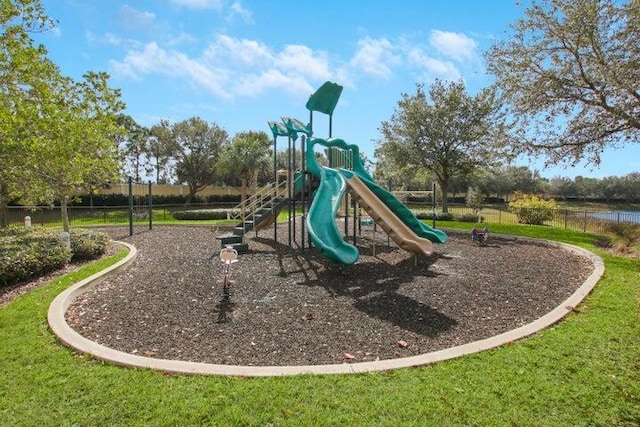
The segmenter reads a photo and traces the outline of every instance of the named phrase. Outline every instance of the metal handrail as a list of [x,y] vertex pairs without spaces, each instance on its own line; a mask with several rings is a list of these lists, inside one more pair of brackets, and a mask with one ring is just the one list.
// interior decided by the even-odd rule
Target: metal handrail
[[[229,219],[237,219],[241,218],[244,223],[245,219],[252,214],[255,218],[255,213],[267,203],[271,201],[273,198],[281,196],[286,196],[287,192],[287,182],[285,179],[276,185],[271,183],[257,192],[250,196],[243,202],[237,205],[229,216]],[[247,216],[247,212],[251,212],[251,214]]]

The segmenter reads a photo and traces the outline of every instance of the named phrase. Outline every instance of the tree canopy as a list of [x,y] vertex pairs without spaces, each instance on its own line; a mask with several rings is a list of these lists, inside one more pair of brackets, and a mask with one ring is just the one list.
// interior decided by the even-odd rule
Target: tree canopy
[[196,193],[206,186],[214,183],[216,176],[216,164],[218,160],[223,146],[228,141],[228,133],[216,124],[210,124],[198,117],[193,117],[177,123],[172,126],[171,136],[175,144],[176,172],[179,182],[186,182],[189,188],[189,195],[187,200],[188,204]]
[[240,178],[241,182],[241,198],[243,202],[246,197],[246,190],[248,185],[255,189],[257,184],[258,172],[262,169],[269,166],[270,149],[271,141],[269,137],[265,132],[259,131],[247,131],[236,134],[228,145],[225,146],[221,159],[220,164],[223,171],[228,174],[232,173]]
[[40,0],[5,0],[0,8],[0,210],[0,225],[7,225],[4,213],[10,198],[31,202],[39,201],[51,203],[56,199],[60,201],[64,230],[70,230],[66,207],[69,200],[89,184],[107,181],[115,177],[119,168],[119,162],[116,138],[121,129],[114,120],[124,106],[120,99],[120,91],[109,87],[107,73],[87,72],[79,82],[63,76],[57,66],[49,60],[44,46],[35,44],[31,36],[35,32],[48,31],[55,23],[48,18]]
[[39,1],[21,0],[3,1],[0,10],[0,226],[6,226],[6,206],[11,199],[17,199],[27,195],[26,189],[33,185],[29,183],[33,168],[28,165],[28,149],[33,137],[31,129],[34,115],[38,113],[39,98],[51,80],[59,74],[54,64],[46,58],[46,48],[34,43],[31,37],[32,33],[45,31],[53,27],[54,22],[47,17]]
[[[500,108],[492,89],[486,89],[474,96],[468,95],[463,81],[449,82],[437,80],[430,86],[428,96],[422,85],[418,84],[414,95],[403,94],[390,120],[383,122],[380,129],[383,137],[376,149],[376,157],[384,157],[385,161],[415,169],[423,169],[436,177],[443,195],[448,193],[451,181],[455,176],[469,174],[479,167],[485,167],[499,159],[504,160],[500,153],[500,148],[506,134]],[[447,211],[446,197],[443,197],[443,211]]]
[[64,229],[69,232],[69,224],[66,207],[71,198],[77,195],[90,184],[110,182],[117,179],[120,163],[117,140],[122,129],[117,122],[117,118],[124,105],[120,100],[120,90],[108,87],[108,74],[90,72],[84,75],[84,80],[77,82],[69,78],[61,77],[51,85],[50,90],[43,98],[40,115],[36,119],[32,128],[34,138],[29,151],[29,163],[34,169],[34,176],[47,192],[40,195],[42,200],[48,198],[50,203],[55,199],[60,201]]
[[508,39],[496,42],[487,53],[488,71],[496,76],[496,84],[511,107],[519,126],[518,138],[520,151],[547,155],[548,163],[568,162],[576,164],[583,159],[598,166],[601,152],[608,147],[620,147],[628,142],[640,142],[640,0],[621,2],[613,0],[533,0],[524,17],[512,25],[512,33]]

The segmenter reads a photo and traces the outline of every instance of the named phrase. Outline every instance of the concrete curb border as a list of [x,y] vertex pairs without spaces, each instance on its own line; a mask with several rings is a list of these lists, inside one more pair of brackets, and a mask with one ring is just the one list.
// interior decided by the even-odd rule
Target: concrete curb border
[[600,257],[591,252],[576,246],[562,243],[537,239],[518,238],[518,240],[541,242],[562,248],[591,259],[595,270],[571,296],[550,312],[530,323],[498,335],[477,341],[425,354],[410,357],[368,362],[321,365],[289,366],[250,366],[224,365],[152,358],[130,354],[101,345],[82,336],[70,327],[65,320],[65,313],[72,302],[80,295],[93,287],[110,274],[129,265],[138,254],[134,246],[121,242],[115,242],[126,247],[131,251],[123,260],[104,270],[71,286],[56,297],[51,304],[48,313],[48,322],[53,333],[59,337],[63,344],[80,352],[89,354],[99,360],[126,367],[145,368],[180,374],[259,377],[264,376],[279,376],[309,374],[343,374],[372,372],[420,366],[498,347],[531,335],[559,321],[570,312],[590,293],[604,273],[604,263]]

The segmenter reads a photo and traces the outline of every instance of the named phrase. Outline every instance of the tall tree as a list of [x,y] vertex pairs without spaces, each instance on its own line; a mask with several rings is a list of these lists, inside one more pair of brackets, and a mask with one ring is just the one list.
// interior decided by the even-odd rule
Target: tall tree
[[598,181],[597,188],[597,193],[598,197],[605,199],[605,203],[610,203],[612,199],[619,197],[621,193],[621,178],[614,176],[609,176],[602,179]]
[[141,172],[145,172],[145,167],[146,153],[149,151],[147,146],[149,134],[149,130],[140,125],[129,115],[122,114],[118,116],[118,124],[124,129],[124,133],[119,139],[119,144],[124,155],[125,167],[125,173],[133,178],[134,182],[141,182]]
[[404,94],[390,120],[383,122],[380,128],[383,138],[377,147],[397,165],[404,165],[418,169],[422,168],[436,177],[443,196],[443,211],[448,213],[447,196],[453,176],[469,174],[478,168],[486,167],[500,158],[500,148],[506,134],[504,121],[499,105],[496,100],[494,91],[486,89],[474,96],[467,94],[464,82],[446,82],[437,79],[430,87],[428,97],[419,83],[415,95]]
[[117,123],[118,114],[124,109],[124,104],[120,99],[120,90],[108,87],[108,74],[88,72],[82,81],[77,82],[70,78],[63,77],[42,97],[45,101],[33,129],[35,137],[30,153],[30,164],[35,166],[34,172],[38,181],[47,192],[41,196],[56,198],[60,202],[64,231],[70,230],[67,206],[73,197],[80,193],[87,183],[105,183],[117,178],[120,165],[120,160],[117,139],[123,130]]
[[640,198],[640,172],[634,172],[621,177],[622,191],[622,195],[627,203],[637,202]]
[[518,117],[520,150],[547,155],[549,163],[568,162],[575,163],[584,159],[598,166],[601,152],[608,147],[619,147],[627,142],[640,142],[640,93],[638,89],[640,78],[640,0],[621,2],[613,0],[534,0],[526,12],[526,17],[513,24],[510,39],[496,42],[486,55],[488,70],[496,76],[497,84],[512,108],[514,117]]
[[190,204],[195,194],[206,186],[214,183],[216,176],[216,165],[222,148],[229,138],[227,132],[216,124],[210,125],[205,121],[197,116],[172,125],[172,138],[177,149],[176,158],[176,174],[180,182],[186,182],[189,188],[189,193],[186,203]]
[[576,192],[578,197],[585,201],[589,198],[597,197],[597,193],[598,179],[579,176],[576,176],[574,180],[575,184]]
[[220,163],[224,172],[228,174],[232,174],[240,178],[241,186],[241,201],[244,202],[247,194],[247,187],[250,186],[254,191],[257,184],[258,173],[264,166],[269,164],[271,140],[265,132],[259,131],[247,131],[236,134],[231,141],[225,148]]
[[171,126],[167,120],[162,120],[159,124],[152,126],[149,131],[147,143],[147,155],[149,163],[147,172],[155,174],[155,183],[169,183],[171,179],[170,165],[171,159],[175,156],[178,151],[177,145],[171,135]]
[[40,110],[40,97],[52,81],[60,75],[57,68],[47,57],[47,52],[44,46],[35,44],[30,35],[49,30],[54,26],[54,22],[48,18],[39,0],[7,0],[1,2],[0,13],[0,226],[5,227],[7,223],[6,213],[8,204],[11,199],[26,198],[30,193],[26,190],[34,186],[31,182],[33,168],[26,163],[30,144],[34,136],[30,129]]
[[570,197],[577,195],[577,190],[574,181],[567,177],[557,176],[552,178],[549,182],[549,186],[548,190],[551,196],[555,198],[560,198],[564,200]]

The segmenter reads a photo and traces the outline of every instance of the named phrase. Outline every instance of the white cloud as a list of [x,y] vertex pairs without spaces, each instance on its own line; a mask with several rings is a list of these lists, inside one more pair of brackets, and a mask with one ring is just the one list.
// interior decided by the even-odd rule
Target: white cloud
[[437,30],[432,30],[430,36],[430,43],[432,47],[445,56],[447,56],[459,61],[474,59],[476,56],[477,43],[469,37],[461,33],[448,32]]
[[227,16],[227,20],[233,20],[237,16],[241,18],[244,22],[249,23],[253,23],[253,16],[251,11],[247,9],[238,1],[234,1],[231,5]]
[[456,66],[456,65],[449,61],[445,61],[431,57],[420,49],[415,47],[407,50],[406,54],[408,65],[419,70],[423,78],[430,80],[437,78],[445,80],[457,80],[461,78],[461,73]]
[[129,52],[122,62],[112,61],[110,65],[117,75],[138,78],[142,75],[149,74],[160,74],[189,80],[195,85],[224,98],[229,97],[225,85],[229,78],[228,70],[206,66],[201,62],[190,58],[178,51],[168,51],[161,48],[155,43],[149,43],[141,50]]
[[301,45],[288,45],[277,56],[274,65],[279,68],[285,70],[290,73],[300,74],[314,80],[325,80],[330,78],[331,74],[326,56],[322,53],[317,53],[308,47]]
[[128,31],[153,31],[156,24],[156,15],[150,12],[140,11],[127,5],[123,5],[116,14],[116,17],[120,24]]
[[223,7],[223,0],[170,0],[175,4],[179,6],[194,9],[214,9],[220,11]]
[[384,79],[391,78],[392,68],[400,63],[400,57],[394,53],[394,46],[386,38],[376,39],[367,37],[358,41],[358,49],[350,63],[351,66],[367,74]]
[[226,35],[219,35],[204,51],[200,57],[191,57],[181,51],[162,48],[156,43],[149,43],[141,47],[129,50],[121,61],[114,61],[110,63],[112,75],[127,78],[141,78],[146,75],[158,74],[188,81],[192,84],[217,96],[225,98],[237,96],[255,96],[269,89],[275,89],[289,93],[307,95],[313,92],[313,87],[319,82],[329,79],[333,76],[325,53],[314,51],[307,46],[297,45],[286,46],[280,52],[275,52],[260,41],[234,38]]
[[193,35],[185,32],[182,32],[176,35],[172,35],[168,38],[167,43],[170,46],[175,46],[194,43],[198,40]]
[[307,94],[311,94],[314,90],[310,83],[304,77],[297,75],[287,75],[280,70],[274,69],[269,69],[260,74],[252,75],[247,75],[241,78],[235,88],[237,94],[245,96],[255,96],[270,89],[282,90],[293,95]]
[[250,66],[265,65],[272,63],[274,59],[274,55],[266,45],[258,41],[234,38],[226,35],[218,35],[214,43],[208,46],[205,52],[205,58],[210,61],[231,61],[232,63]]

